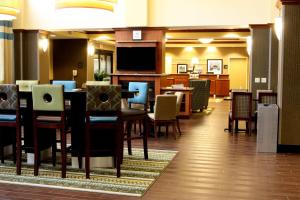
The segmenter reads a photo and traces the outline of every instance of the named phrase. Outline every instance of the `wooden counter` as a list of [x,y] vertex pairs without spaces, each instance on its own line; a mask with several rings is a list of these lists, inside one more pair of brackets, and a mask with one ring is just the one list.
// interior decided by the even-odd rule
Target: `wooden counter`
[[200,74],[199,77],[199,79],[206,79],[211,80],[210,91],[210,95],[215,96],[229,96],[229,86],[230,84],[229,75],[227,74],[216,75],[212,74]]

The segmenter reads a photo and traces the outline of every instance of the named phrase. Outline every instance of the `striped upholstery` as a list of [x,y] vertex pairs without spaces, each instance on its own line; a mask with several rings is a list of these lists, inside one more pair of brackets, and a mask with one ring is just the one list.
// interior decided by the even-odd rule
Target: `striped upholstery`
[[268,104],[277,104],[277,93],[266,93],[260,92],[259,95],[259,103]]
[[89,111],[120,111],[121,109],[121,86],[111,85],[89,85],[87,86],[86,99],[86,110]]
[[205,109],[208,105],[208,101],[210,94],[210,80],[190,80],[189,85],[189,86],[194,88],[194,90],[192,92],[192,110],[195,111],[200,109],[201,111],[204,107]]
[[5,110],[17,110],[19,106],[18,95],[18,87],[17,85],[9,84],[1,84],[0,87],[0,109]]
[[232,111],[232,118],[237,119],[247,119],[250,117],[251,119],[252,111],[252,93],[244,92],[233,92]]

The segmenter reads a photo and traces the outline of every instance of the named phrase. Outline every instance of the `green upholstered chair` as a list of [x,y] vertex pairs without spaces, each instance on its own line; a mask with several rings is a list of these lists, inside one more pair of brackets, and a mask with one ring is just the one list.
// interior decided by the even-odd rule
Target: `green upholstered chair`
[[[66,143],[65,120],[66,122],[65,113],[65,108],[63,92],[63,85],[36,85],[32,87],[33,112],[34,146],[35,159],[34,160],[34,175],[36,176],[38,175],[39,163],[40,162],[39,157],[40,152],[39,143],[39,137],[43,137],[43,133],[38,131],[41,129],[60,129],[61,143],[61,177],[64,178],[66,177]],[[56,139],[55,143],[52,147],[52,156],[55,157],[56,153]],[[52,133],[56,134],[56,130]]]
[[[21,130],[20,115],[19,92],[17,85],[9,84],[0,84],[0,129],[1,127],[0,136],[0,141],[1,161],[3,164],[4,160],[4,146],[12,144],[13,148],[14,162],[16,162],[16,174],[21,175]],[[12,132],[11,129],[15,129],[15,132]]]
[[175,95],[157,95],[155,100],[155,104],[154,113],[148,113],[149,119],[150,117],[150,121],[154,126],[154,135],[156,139],[157,137],[157,127],[162,125],[166,125],[166,131],[168,135],[168,126],[171,124],[173,128],[173,133],[175,140],[176,138],[176,130],[175,126],[176,122],[176,106],[177,96]]
[[39,84],[39,81],[37,80],[16,80],[16,83],[19,87],[19,91],[32,91],[32,86],[35,85]]
[[210,80],[190,80],[189,82],[189,86],[194,88],[192,92],[192,111],[198,111],[198,110],[202,111],[202,110],[207,108],[210,94]]
[[90,156],[114,156],[114,164],[117,170],[117,177],[120,177],[120,166],[122,162],[123,144],[123,122],[121,114],[121,86],[111,85],[104,86],[98,85],[88,85],[86,95],[86,120],[85,143],[85,162],[86,178],[90,178]]

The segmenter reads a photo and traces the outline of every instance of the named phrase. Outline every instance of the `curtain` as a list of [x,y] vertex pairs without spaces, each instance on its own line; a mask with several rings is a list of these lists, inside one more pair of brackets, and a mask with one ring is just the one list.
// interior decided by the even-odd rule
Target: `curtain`
[[10,21],[0,21],[0,83],[12,83],[13,81],[13,65],[14,67],[13,58],[13,41],[14,35],[13,37],[12,22]]

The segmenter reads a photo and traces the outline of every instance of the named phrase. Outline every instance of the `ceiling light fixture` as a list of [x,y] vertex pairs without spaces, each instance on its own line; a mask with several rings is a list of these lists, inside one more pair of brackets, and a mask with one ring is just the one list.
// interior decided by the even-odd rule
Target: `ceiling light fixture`
[[114,11],[114,7],[116,3],[117,5],[118,0],[56,0],[55,5],[56,5],[56,9],[63,9],[82,8],[86,8],[97,9],[101,9],[110,11]]
[[213,40],[213,38],[199,38],[198,41],[204,44],[207,44],[212,42]]
[[16,17],[19,11],[19,0],[1,0],[0,3],[0,20],[11,20],[16,19]]

